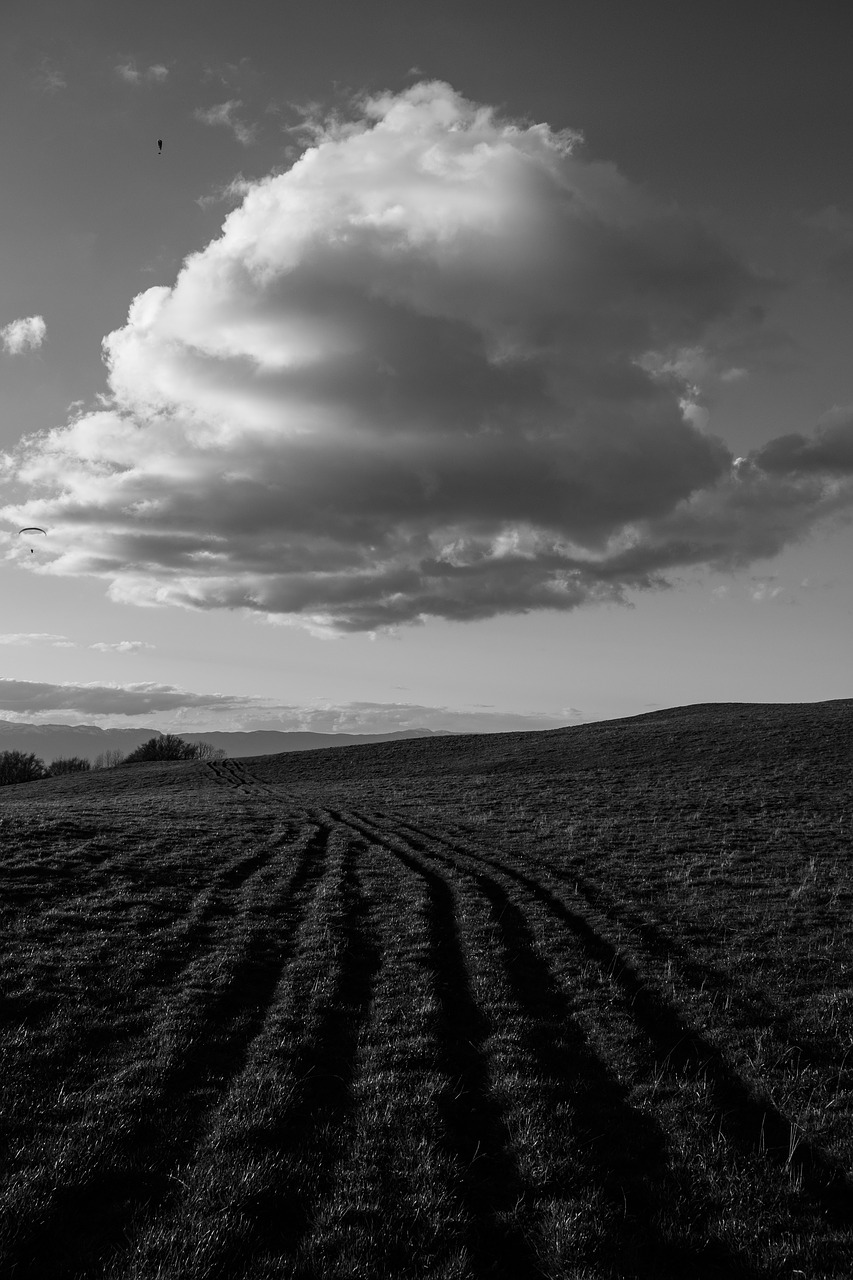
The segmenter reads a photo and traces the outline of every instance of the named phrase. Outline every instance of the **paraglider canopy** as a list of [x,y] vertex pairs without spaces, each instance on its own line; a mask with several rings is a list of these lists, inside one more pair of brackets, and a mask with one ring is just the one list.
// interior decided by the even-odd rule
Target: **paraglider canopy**
[[[19,536],[24,534],[37,532],[47,536],[47,531],[41,527],[33,526],[25,527],[19,530]],[[31,553],[33,553],[34,548],[31,548]]]

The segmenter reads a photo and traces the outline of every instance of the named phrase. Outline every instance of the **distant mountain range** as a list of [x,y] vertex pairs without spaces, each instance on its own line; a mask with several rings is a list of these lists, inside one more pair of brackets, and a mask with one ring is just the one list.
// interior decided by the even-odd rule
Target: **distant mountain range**
[[[46,764],[58,758],[83,757],[94,763],[97,757],[106,751],[119,751],[125,756],[150,738],[164,736],[161,731],[153,728],[103,729],[92,725],[28,724],[0,720],[0,750],[17,750],[34,754]],[[247,731],[192,733],[177,733],[187,742],[205,742],[224,751],[227,757],[244,757],[426,737],[453,736],[449,731],[416,728],[381,734],[324,733],[305,731]]]

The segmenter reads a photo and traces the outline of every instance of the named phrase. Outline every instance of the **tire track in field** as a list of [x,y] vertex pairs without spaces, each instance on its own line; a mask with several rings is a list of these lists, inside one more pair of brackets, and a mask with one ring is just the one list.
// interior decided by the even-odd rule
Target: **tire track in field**
[[[787,1056],[788,1047],[794,1045],[798,1072],[804,1065],[825,1075],[828,1059],[838,1058],[838,1042],[812,1034],[811,1042],[801,1042],[790,1015],[763,992],[749,986],[746,980],[713,963],[697,960],[694,953],[664,927],[616,899],[599,884],[583,876],[571,866],[555,864],[537,855],[535,863],[549,873],[553,880],[574,890],[593,910],[616,928],[617,939],[623,929],[628,933],[628,946],[656,966],[665,964],[674,971],[678,983],[702,997],[706,991],[712,996],[714,1015],[719,1004],[724,1004],[726,1021],[744,1034],[765,1027],[779,1043],[783,1056]],[[471,841],[476,848],[476,838],[461,824],[450,822],[449,827],[462,842]],[[787,1151],[789,1138],[780,1144]]]
[[[147,986],[157,986],[167,981],[175,982],[197,958],[198,949],[206,940],[214,919],[235,914],[233,897],[222,897],[222,890],[231,896],[249,879],[265,866],[273,855],[271,848],[258,854],[240,853],[231,859],[226,867],[215,874],[211,884],[194,897],[188,914],[152,936],[157,946],[156,954],[137,966],[135,975],[137,989],[143,994]],[[151,1012],[143,1008],[122,1025],[116,1026],[114,1020],[85,1022],[76,1011],[64,1033],[53,1032],[49,1052],[38,1057],[41,1074],[63,1079],[109,1069],[109,1059],[120,1046],[141,1032]],[[30,1024],[31,1028],[42,1022],[57,1008],[58,998],[27,997],[3,1001],[8,1008],[7,1020]],[[18,1057],[31,1057],[34,1050],[27,1044],[20,1044]],[[12,1098],[7,1105],[16,1110],[24,1100]],[[6,1075],[13,1075],[11,1059],[6,1058]],[[0,1005],[0,1028],[7,1010]],[[102,944],[96,939],[93,945],[98,950]]]
[[[627,1268],[629,1274],[651,1280],[684,1275],[757,1280],[759,1274],[735,1253],[717,1241],[704,1258],[698,1257],[695,1245],[667,1240],[655,1225],[675,1187],[661,1127],[630,1105],[624,1088],[592,1048],[560,984],[536,946],[536,940],[522,910],[495,879],[482,870],[462,865],[456,855],[437,851],[401,834],[399,826],[391,834],[377,817],[353,813],[354,826],[377,841],[425,878],[440,881],[452,895],[448,880],[423,866],[424,856],[473,881],[486,901],[498,940],[500,963],[529,1056],[528,1072],[556,1125],[558,1116],[570,1113],[570,1146],[578,1163],[572,1174],[557,1166],[534,1190],[518,1175],[508,1194],[514,1199],[524,1196],[531,1201],[536,1221],[535,1203],[577,1197],[591,1180],[609,1205],[610,1235],[605,1246],[609,1262]],[[520,1258],[511,1260],[508,1275],[519,1275]],[[508,1241],[502,1240],[500,1254],[506,1260]]]
[[799,1172],[803,1188],[834,1225],[848,1226],[853,1212],[853,1187],[844,1169],[816,1144],[798,1135],[795,1125],[767,1098],[759,1094],[742,1079],[724,1054],[688,1023],[662,993],[648,982],[619,948],[585,916],[570,907],[550,889],[514,867],[439,834],[390,815],[379,815],[380,821],[391,822],[447,849],[452,854],[489,866],[523,885],[571,929],[591,959],[601,966],[626,996],[635,1018],[652,1045],[660,1069],[685,1075],[703,1073],[711,1086],[714,1106],[712,1123],[733,1145],[748,1155],[763,1153],[779,1166]]
[[[359,1034],[353,1094],[355,1104],[351,1126],[326,1197],[317,1206],[310,1229],[287,1273],[291,1277],[356,1275],[417,1278],[456,1275],[471,1219],[459,1196],[460,1167],[446,1141],[438,1098],[456,1087],[437,1061],[437,1024],[440,1013],[430,946],[431,929],[426,882],[405,867],[388,849],[342,826],[358,853],[358,878],[365,894],[381,960],[375,980],[370,1011]],[[274,1275],[272,1268],[252,1275]]]
[[207,764],[213,773],[217,782],[231,788],[239,790],[242,794],[264,794],[276,799],[281,799],[283,795],[282,789],[277,789],[261,781],[244,766],[239,759],[227,758],[220,761],[208,761]]
[[438,1069],[465,1089],[437,1100],[449,1148],[462,1170],[461,1200],[476,1226],[466,1241],[474,1275],[510,1279],[536,1275],[539,1269],[532,1248],[503,1221],[524,1194],[525,1184],[511,1150],[511,1143],[501,1104],[492,1096],[489,1080],[489,1064],[483,1047],[493,1028],[475,1000],[459,935],[456,905],[450,883],[415,857],[392,846],[387,835],[361,820],[329,810],[332,817],[390,853],[424,881],[427,893],[431,964],[436,976],[436,988],[441,1008],[437,1030]]
[[[249,934],[238,942],[219,985],[204,982],[206,956],[189,964],[174,1007],[168,1008],[159,1027],[152,1027],[146,1041],[154,1041],[154,1060],[130,1061],[117,1105],[106,1091],[122,1136],[122,1151],[108,1145],[112,1134],[102,1121],[92,1150],[65,1163],[60,1186],[51,1188],[29,1219],[0,1223],[0,1242],[8,1242],[0,1258],[15,1280],[62,1280],[98,1263],[125,1241],[129,1225],[151,1217],[173,1194],[173,1170],[195,1143],[206,1115],[242,1067],[267,1014],[269,1003],[293,949],[293,933],[322,872],[329,828],[316,822],[295,865],[270,894],[262,883],[256,901],[248,903]],[[292,928],[284,933],[270,925],[290,916]],[[192,977],[200,990],[188,979],[194,964],[202,970]],[[25,1201],[34,1199],[30,1187]]]
[[[543,859],[538,862],[554,879],[573,887],[590,907],[619,929],[626,928],[632,936],[639,935],[644,953],[655,962],[676,965],[678,980],[700,995],[706,990],[724,1003],[730,1018],[732,1010],[744,1029],[769,1028],[779,1040],[794,1039],[791,1030],[792,1017],[762,992],[750,988],[741,980],[711,962],[698,961],[689,949],[663,927],[617,900],[599,885],[574,872],[568,872]],[[826,1056],[833,1048],[829,1041],[813,1044],[797,1044],[798,1065],[810,1065],[822,1071],[826,1069]]]
[[[714,1107],[713,1123],[742,1153],[763,1153],[777,1165],[799,1174],[804,1189],[836,1225],[846,1225],[853,1213],[853,1183],[844,1169],[820,1147],[799,1134],[796,1126],[773,1103],[743,1080],[725,1054],[687,1023],[673,1004],[641,974],[624,953],[584,915],[572,909],[552,891],[516,868],[502,864],[479,849],[472,855],[464,846],[396,815],[379,815],[381,821],[409,830],[445,845],[452,853],[475,858],[521,882],[564,921],[581,942],[590,958],[603,966],[630,1003],[633,1015],[652,1045],[661,1069],[682,1074],[704,1073],[712,1087]],[[593,901],[586,903],[599,913]]]
[[[328,1154],[332,1134],[341,1130],[352,1108],[352,1088],[356,1067],[356,1050],[360,1031],[367,1019],[375,980],[381,959],[364,892],[355,873],[356,847],[348,840],[341,875],[341,912],[329,925],[339,944],[333,986],[326,995],[310,1036],[290,1050],[289,1065],[293,1074],[304,1082],[298,1105],[280,1118],[277,1129],[265,1136],[264,1141],[271,1149],[296,1141],[302,1149],[302,1160],[293,1169],[281,1170],[274,1186],[252,1206],[257,1245],[277,1254],[293,1250],[308,1228],[314,1208],[329,1189],[330,1170],[322,1173],[322,1157]],[[300,989],[295,992],[298,1011],[294,1019],[303,1028],[308,1020],[309,1006]],[[319,962],[325,968],[328,962],[324,956]],[[311,1168],[313,1177],[305,1178]]]
[[[536,865],[543,868],[555,881],[572,889],[596,912],[620,930],[628,930],[631,948],[636,948],[636,935],[643,943],[639,949],[654,962],[677,964],[679,981],[700,995],[707,990],[724,1003],[728,1015],[733,1008],[744,1028],[767,1027],[781,1040],[791,1039],[791,1017],[762,992],[750,988],[743,982],[713,963],[698,961],[693,953],[663,927],[615,898],[599,885],[583,876],[573,866],[557,865],[537,855]],[[825,1042],[813,1045],[797,1044],[798,1065],[809,1065],[821,1071],[826,1070],[826,1054],[834,1051],[834,1045]],[[447,824],[464,846],[467,840],[476,848],[475,837],[460,824]],[[422,834],[428,833],[405,819],[400,824]]]
[[[678,978],[700,995],[707,990],[721,1000],[725,998],[727,1014],[733,1008],[745,1027],[766,1027],[782,1040],[790,1036],[791,1017],[763,992],[750,987],[742,980],[710,961],[702,961],[663,926],[615,898],[599,884],[585,877],[571,864],[558,865],[536,854],[536,865],[544,869],[555,881],[572,889],[595,911],[620,930],[628,930],[631,946],[635,948],[637,934],[642,942],[641,950],[654,961],[672,963],[678,965]],[[815,1047],[805,1044],[797,1046],[798,1062],[825,1070],[827,1044]],[[463,844],[467,840],[475,842],[471,832],[459,824],[448,824]],[[403,822],[416,832],[419,827]]]
[[328,873],[295,935],[292,958],[261,1030],[251,1044],[244,1066],[207,1120],[206,1132],[178,1169],[183,1190],[164,1207],[169,1218],[157,1217],[137,1238],[128,1253],[115,1258],[109,1274],[129,1280],[159,1274],[186,1278],[200,1273],[230,1277],[257,1256],[280,1260],[293,1254],[310,1225],[317,1205],[330,1189],[330,1179],[352,1110],[357,1040],[368,1013],[380,957],[362,889],[355,872],[356,848],[348,829],[339,826],[328,834]]

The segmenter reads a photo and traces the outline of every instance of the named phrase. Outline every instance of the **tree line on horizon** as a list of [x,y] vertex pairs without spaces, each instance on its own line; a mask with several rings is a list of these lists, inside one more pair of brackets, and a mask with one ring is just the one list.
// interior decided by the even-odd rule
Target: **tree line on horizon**
[[122,766],[151,761],[163,761],[216,760],[225,758],[225,751],[206,742],[190,743],[176,735],[169,734],[149,739],[127,755],[118,750],[108,750],[99,754],[93,764],[87,757],[59,757],[48,765],[33,753],[10,750],[0,751],[0,786],[34,781],[69,774]]

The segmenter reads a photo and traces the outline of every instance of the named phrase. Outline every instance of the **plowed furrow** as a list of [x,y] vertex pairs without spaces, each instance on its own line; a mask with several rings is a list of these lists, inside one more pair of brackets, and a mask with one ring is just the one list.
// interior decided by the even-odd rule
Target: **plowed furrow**
[[568,905],[564,888],[555,890],[482,851],[474,853],[468,840],[464,845],[419,827],[420,837],[434,847],[444,847],[451,858],[474,861],[495,870],[526,889],[566,925],[592,961],[603,968],[624,997],[654,1054],[654,1071],[690,1077],[702,1076],[710,1087],[709,1132],[723,1133],[731,1144],[747,1155],[761,1154],[788,1173],[795,1174],[822,1214],[840,1226],[849,1222],[853,1208],[853,1189],[844,1171],[818,1147],[800,1135],[795,1124],[741,1077],[726,1056],[694,1027],[607,935],[606,920],[589,916]]
[[84,1096],[71,1099],[68,1144],[47,1140],[47,1150],[30,1150],[23,1173],[5,1199],[0,1218],[0,1260],[15,1277],[71,1276],[94,1265],[122,1242],[131,1223],[160,1209],[172,1195],[174,1168],[196,1141],[205,1116],[243,1066],[252,1041],[263,1024],[274,991],[292,951],[294,932],[321,874],[327,831],[316,826],[298,853],[251,882],[253,890],[219,948],[192,961],[182,973],[180,986],[168,993],[161,1013],[141,1043],[129,1044],[125,1058],[108,1077],[96,1080]]

